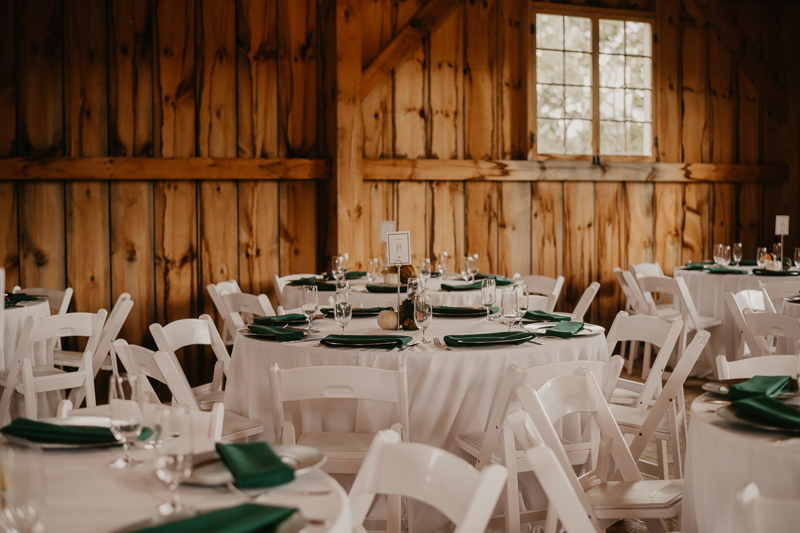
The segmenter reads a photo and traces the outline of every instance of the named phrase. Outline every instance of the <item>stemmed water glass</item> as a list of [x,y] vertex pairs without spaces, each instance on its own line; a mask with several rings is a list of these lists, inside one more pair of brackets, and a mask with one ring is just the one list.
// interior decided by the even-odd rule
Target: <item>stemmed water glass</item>
[[756,253],[756,261],[759,268],[764,268],[766,262],[763,257],[767,254],[767,248],[765,247],[758,247]]
[[462,278],[465,282],[469,282],[469,264],[471,260],[471,256],[464,256],[462,259],[462,267],[460,273]]
[[492,321],[491,314],[492,307],[494,306],[496,299],[496,283],[494,279],[487,278],[482,280],[481,281],[481,298],[482,304],[486,309],[488,315],[480,320],[482,321]]
[[522,319],[528,311],[529,305],[529,298],[528,287],[526,283],[522,283],[515,285],[514,290],[517,296],[516,301],[516,306],[520,324],[519,326],[522,330]]
[[143,411],[142,407],[143,401],[143,386],[138,376],[123,374],[110,377],[109,385],[110,429],[114,437],[122,443],[125,456],[117,458],[109,465],[113,468],[126,468],[138,466],[143,463],[133,458],[130,453],[130,444],[142,433]]
[[508,328],[509,333],[513,325],[517,319],[517,302],[516,304],[517,294],[515,291],[507,289],[501,292],[501,314],[503,322]]
[[730,252],[731,254],[730,246],[726,246],[722,244],[716,244],[714,251],[714,261],[717,267],[723,267],[727,266],[730,262]]
[[345,293],[349,294],[351,291],[351,284],[349,280],[343,278],[336,280],[336,293]]
[[432,318],[432,307],[430,295],[423,293],[418,293],[414,299],[414,321],[416,325],[422,332],[422,338],[420,342],[423,344],[430,343],[424,338],[425,331],[430,325]]
[[742,243],[734,243],[732,250],[732,260],[738,265],[741,261],[743,256],[742,249]]
[[780,242],[776,242],[774,243],[773,244],[773,260],[780,261],[782,261],[783,254],[782,249],[782,243]]
[[420,265],[420,277],[423,281],[424,284],[430,279],[432,271],[431,268],[431,263],[429,258],[422,258]]
[[156,474],[159,479],[166,484],[171,494],[171,501],[162,504],[157,508],[162,515],[170,515],[191,509],[191,506],[181,503],[177,492],[179,485],[191,475],[193,463],[194,441],[194,435],[191,415],[185,407],[164,407],[158,412],[156,420],[156,430],[159,436],[156,444],[157,466]]
[[306,330],[309,333],[316,333],[320,331],[312,327],[312,319],[316,314],[318,307],[318,294],[317,287],[313,285],[303,286],[302,301],[302,310],[308,321],[308,326]]
[[349,257],[348,253],[345,252],[345,253],[340,256],[339,255],[340,265],[342,270],[344,274],[348,274],[349,268],[348,263]]
[[352,308],[350,300],[350,294],[346,292],[340,292],[335,295],[334,310],[334,318],[341,329],[343,334],[345,333],[345,329],[351,320],[352,316]]
[[368,280],[371,284],[375,283],[379,274],[380,270],[380,262],[378,258],[372,258],[368,260],[368,265],[367,276]]
[[800,248],[795,248],[794,255],[794,262],[796,267],[800,268]]
[[3,445],[0,449],[0,510],[0,530],[4,531],[24,533],[40,533],[45,530],[46,514],[46,485],[41,453],[38,449],[8,445]]
[[335,280],[344,279],[344,271],[342,267],[342,256],[334,256],[332,259],[332,270],[331,274]]
[[443,278],[448,269],[448,264],[447,266],[449,256],[448,252],[444,251],[438,255],[437,265],[437,269],[441,276]]

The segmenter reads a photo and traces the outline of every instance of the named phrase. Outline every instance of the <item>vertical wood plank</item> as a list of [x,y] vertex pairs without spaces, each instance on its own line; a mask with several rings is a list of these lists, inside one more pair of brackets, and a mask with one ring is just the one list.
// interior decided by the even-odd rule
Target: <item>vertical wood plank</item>
[[713,206],[711,226],[711,231],[712,239],[711,246],[718,244],[730,245],[734,242],[736,201],[735,188],[735,184],[713,184]]
[[409,181],[396,183],[396,205],[397,227],[398,231],[410,231],[412,264],[418,266],[420,258],[430,258],[431,247],[430,243],[431,231],[431,221],[430,217],[431,211],[430,186],[428,182],[414,182]]
[[[497,211],[498,199],[497,184],[489,182],[466,182],[465,186],[466,228],[465,233],[466,243],[465,252],[470,255],[479,254],[479,269],[486,273],[492,273],[497,271],[498,264],[497,249],[498,243],[497,239],[498,231]],[[461,267],[461,257],[456,257],[455,262],[451,267],[455,270]]]
[[684,264],[688,261],[701,261],[711,257],[709,239],[709,184],[704,183],[686,184],[684,191],[682,245],[682,253],[681,260]]
[[655,45],[656,91],[655,91],[657,115],[656,120],[656,135],[658,139],[657,160],[667,162],[681,162],[681,121],[680,60],[681,0],[661,0],[656,3],[656,16],[654,32],[656,36]]
[[626,269],[628,265],[654,261],[654,184],[648,183],[639,183],[627,182],[625,186],[625,231],[627,236],[626,263],[619,265],[622,269]]
[[464,149],[461,106],[463,97],[463,10],[459,7],[437,30],[431,33],[430,44],[430,98],[429,104],[431,112],[430,123],[430,157],[440,159],[454,159],[463,158]]
[[394,89],[393,115],[394,129],[394,158],[424,158],[426,153],[425,93],[426,89],[425,70],[425,48],[428,46],[424,45],[413,56],[395,68],[393,77]]
[[[21,183],[19,188],[20,264],[20,281],[22,287],[42,287],[63,290],[66,286],[66,250],[64,188],[62,183],[44,182],[46,183]],[[27,213],[47,213],[47,217],[26,216]]]
[[109,207],[108,184],[104,182],[90,181],[77,181],[66,184],[67,220],[67,283],[73,290],[74,310],[81,312],[97,312],[101,307],[110,310],[111,300],[109,239]]
[[295,273],[312,273],[317,271],[317,183],[312,181],[301,180],[299,181],[281,181],[279,186],[280,208],[280,250],[281,276]]
[[[784,72],[785,57],[789,56],[789,50],[784,49],[783,33],[791,33],[791,24],[784,24],[784,9],[780,6],[765,6],[763,20],[763,38],[764,60],[767,65],[778,77],[779,81],[786,84],[786,77]],[[787,149],[792,146],[788,138],[792,126],[780,124],[778,117],[779,113],[765,102],[763,108],[764,137],[763,142],[764,164],[785,164],[789,161],[786,157]],[[764,184],[763,205],[764,232],[763,241],[760,245],[769,247],[774,237],[774,225],[775,215],[784,214],[782,207],[784,195],[788,194],[788,189],[782,184]],[[782,31],[775,31],[775,28],[782,28]],[[785,87],[789,90],[788,83]]]
[[559,182],[534,182],[532,186],[531,234],[532,246],[532,274],[556,277],[563,274],[563,184]]
[[563,304],[565,309],[573,309],[585,289],[596,277],[596,243],[594,223],[595,219],[595,184],[591,182],[564,182],[564,275],[565,279]]
[[498,5],[498,36],[497,40],[498,82],[497,96],[498,100],[498,151],[497,156],[503,159],[525,159],[529,143],[527,139],[527,81],[528,51],[524,45],[526,43],[525,32],[529,32],[527,21],[527,3],[516,0],[499,0]]
[[510,182],[498,184],[498,273],[509,277],[518,272],[522,275],[528,275],[532,272],[531,235],[532,206],[531,199],[531,184],[527,182]]
[[[387,79],[380,84],[363,100],[362,105],[364,125],[364,157],[369,158],[391,157],[394,144],[392,132],[392,79]],[[362,3],[362,64],[367,65],[379,52],[392,37],[392,0],[370,0]]]
[[597,254],[596,279],[602,284],[596,299],[597,314],[601,321],[609,325],[615,315],[622,307],[621,292],[613,271],[614,267],[624,268],[625,262],[625,246],[624,225],[625,221],[624,212],[624,188],[622,183],[595,183],[596,221],[596,250]]
[[707,89],[708,63],[708,28],[704,19],[691,2],[683,2],[684,8],[682,30],[683,37],[682,48],[682,95],[683,103],[682,126],[682,140],[683,162],[710,162],[710,134],[707,116],[708,112],[708,93]]
[[709,57],[713,58],[709,63],[709,84],[711,99],[711,162],[718,163],[735,163],[737,142],[736,135],[736,97],[735,72],[731,55],[715,34],[710,36],[710,52]]
[[368,204],[367,209],[368,221],[364,246],[367,258],[379,258],[382,265],[385,252],[385,245],[379,242],[380,230],[380,220],[394,220],[394,187],[391,182],[379,181],[364,181],[362,185],[364,192],[362,193]]
[[243,181],[239,183],[238,222],[239,262],[239,282],[243,291],[254,294],[266,293],[274,307],[278,307],[277,296],[272,277],[280,274],[279,198],[277,181]]
[[0,266],[5,269],[5,290],[11,291],[15,285],[19,285],[19,269],[20,263],[19,252],[18,215],[16,190],[17,183],[3,180],[0,184]]
[[0,50],[5,51],[0,56],[0,156],[10,156],[16,153],[16,42],[16,15],[15,2],[9,1],[0,3]]
[[736,234],[736,241],[742,243],[744,257],[748,258],[755,253],[756,248],[763,245],[763,237],[765,228],[769,226],[768,221],[763,218],[763,186],[758,183],[744,183],[736,188],[738,210]]
[[480,2],[465,2],[465,77],[464,81],[465,89],[464,111],[465,123],[465,157],[469,159],[490,159],[496,156],[496,119],[497,115],[496,102],[496,53],[497,31],[496,16],[497,8],[495,0],[487,0]]
[[676,183],[660,183],[655,185],[654,194],[654,258],[662,267],[665,274],[672,275],[674,267],[681,265],[682,243],[682,230],[684,191],[685,185]]
[[218,326],[222,326],[222,322],[205,288],[209,284],[237,278],[239,272],[237,238],[238,215],[236,183],[231,181],[202,181],[199,186],[200,255],[201,285],[198,290],[203,296],[200,300],[203,312],[217,317]]
[[449,260],[448,267],[451,271],[457,267],[456,262],[459,258],[464,256],[464,239],[465,185],[460,182],[443,181],[432,183],[432,222],[431,226],[432,234],[432,261],[443,252],[448,252]]

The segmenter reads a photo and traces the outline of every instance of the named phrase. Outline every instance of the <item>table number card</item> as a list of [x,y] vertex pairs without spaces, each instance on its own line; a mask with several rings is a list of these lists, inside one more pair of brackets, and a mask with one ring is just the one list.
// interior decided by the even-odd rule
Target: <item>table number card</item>
[[387,233],[387,245],[389,257],[388,265],[407,265],[411,264],[410,235],[410,231],[402,231],[400,232],[393,232]]
[[379,242],[386,243],[387,241],[387,234],[395,231],[395,221],[380,221],[380,229]]
[[781,216],[776,216],[776,227],[775,234],[783,236],[789,234],[789,216],[785,215]]

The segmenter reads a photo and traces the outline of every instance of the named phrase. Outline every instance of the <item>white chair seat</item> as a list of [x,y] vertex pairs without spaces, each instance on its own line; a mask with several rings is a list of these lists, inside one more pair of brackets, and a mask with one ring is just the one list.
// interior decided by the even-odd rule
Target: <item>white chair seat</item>
[[670,320],[671,319],[681,318],[681,312],[677,309],[671,305],[661,305],[657,307],[657,314],[659,318]]
[[456,439],[456,445],[461,449],[469,453],[472,457],[477,457],[486,434],[486,432],[474,432],[459,435]]
[[638,399],[640,394],[634,391],[618,387],[613,390],[612,396],[609,402],[610,403],[625,405],[633,405]]
[[630,518],[643,518],[647,509],[660,510],[659,516],[663,516],[663,509],[674,509],[676,515],[680,510],[683,494],[683,480],[648,480],[644,481],[612,481],[596,485],[585,491],[588,500],[600,519],[611,518],[621,518],[620,509],[631,509]]
[[327,454],[329,453],[342,454],[344,453],[361,456],[365,455],[375,437],[375,433],[320,432],[306,432],[298,439],[297,444],[314,447]]
[[722,324],[722,320],[716,317],[709,316],[705,316],[701,315],[699,318],[703,329],[707,329],[718,326]]
[[[45,366],[33,366],[32,369],[34,377],[44,377],[49,376],[66,374],[66,371],[56,368]],[[0,382],[6,383],[8,378],[9,370],[0,371]]]
[[[612,413],[622,433],[627,434],[638,433],[650,414],[650,410],[643,409],[621,405],[609,404]],[[670,439],[668,418],[664,417],[661,421],[655,433],[655,437],[669,440]]]
[[213,407],[213,403],[223,403],[225,391],[210,391],[205,393],[197,394],[195,396],[198,404],[202,410],[206,411],[210,411]]
[[222,426],[222,440],[226,442],[240,438],[242,436],[235,436],[245,431],[249,435],[253,434],[253,430],[260,427],[263,431],[263,426],[258,422],[229,411],[225,411]]
[[[57,364],[61,366],[75,367],[75,368],[79,367],[82,361],[83,353],[75,351],[60,350],[56,349],[54,352],[54,359],[57,360]],[[100,368],[107,371],[113,371],[110,357],[106,356]]]

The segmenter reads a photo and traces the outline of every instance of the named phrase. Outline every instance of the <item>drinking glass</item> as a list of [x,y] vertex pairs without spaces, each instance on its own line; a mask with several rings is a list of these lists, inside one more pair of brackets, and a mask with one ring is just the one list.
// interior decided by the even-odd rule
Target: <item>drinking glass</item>
[[782,261],[783,252],[782,251],[782,243],[780,242],[775,242],[773,245],[773,260]]
[[470,277],[470,281],[473,282],[475,281],[475,277],[479,271],[479,266],[478,255],[474,254],[471,258],[469,265],[469,269],[468,273]]
[[423,344],[430,343],[424,338],[425,331],[430,325],[432,318],[432,307],[430,295],[423,293],[415,295],[414,302],[414,321],[416,325],[422,332],[422,338],[420,342]]
[[40,450],[32,448],[5,445],[0,450],[0,497],[0,530],[23,533],[40,533],[45,530],[46,514],[46,485]]
[[369,282],[372,284],[376,282],[380,271],[380,262],[378,258],[370,258],[368,264],[367,277]]
[[794,255],[794,262],[796,267],[800,268],[800,248],[795,248]]
[[524,317],[528,310],[529,306],[529,296],[528,287],[526,283],[521,283],[514,286],[514,290],[517,296],[516,301],[517,314],[519,318],[520,325],[519,326],[522,330],[522,317]]
[[157,466],[156,475],[162,482],[166,484],[171,494],[171,501],[162,504],[157,508],[162,515],[169,515],[192,509],[189,505],[181,502],[177,492],[179,485],[191,475],[193,463],[194,439],[191,415],[185,407],[165,407],[158,412],[156,426],[156,430],[159,435],[156,446]]
[[482,280],[481,281],[481,295],[482,305],[486,308],[487,316],[480,321],[492,321],[491,314],[492,307],[494,306],[496,299],[496,283],[494,279],[487,278]]
[[738,264],[741,262],[743,254],[742,253],[742,243],[734,243],[732,250],[732,258],[734,263]]
[[439,254],[437,264],[437,269],[441,276],[443,278],[448,269],[448,260],[449,256],[448,252],[444,251]]
[[723,267],[727,267],[730,265],[731,259],[731,247],[729,246],[724,246],[721,254],[722,264]]
[[334,314],[334,318],[341,329],[343,334],[345,333],[345,329],[351,320],[352,316],[352,309],[349,292],[340,292],[335,295]]
[[509,333],[513,325],[517,319],[517,302],[516,304],[517,292],[507,289],[502,291],[501,296],[501,314],[503,322],[508,328]]
[[758,247],[756,253],[756,261],[759,268],[764,268],[766,261],[764,257],[767,253],[767,247]]
[[349,280],[343,278],[336,280],[336,292],[341,293],[343,292],[349,294],[351,291],[351,285]]
[[348,253],[345,252],[344,254],[339,257],[340,261],[341,268],[344,274],[345,274],[349,271],[348,260],[349,262],[349,257]]
[[332,259],[332,268],[331,275],[337,280],[344,278],[344,272],[342,266],[342,256],[334,256]]
[[461,275],[464,281],[469,282],[469,277],[468,273],[469,269],[469,264],[471,260],[471,256],[465,256],[462,258]]
[[422,258],[420,266],[420,277],[423,281],[423,283],[427,282],[431,276],[431,262],[429,258]]
[[724,247],[724,245],[720,244],[716,244],[714,248],[714,252],[713,259],[716,266],[722,266]]
[[110,428],[114,437],[122,443],[125,456],[116,459],[109,465],[113,468],[126,468],[138,466],[143,463],[133,458],[130,453],[130,444],[142,433],[143,411],[142,407],[143,401],[143,388],[138,376],[134,375],[123,374],[116,376],[111,376],[109,384]]
[[316,314],[318,307],[318,294],[317,287],[313,285],[303,286],[302,303],[302,310],[308,321],[308,326],[306,331],[310,333],[315,333],[320,331],[312,327],[312,319]]

